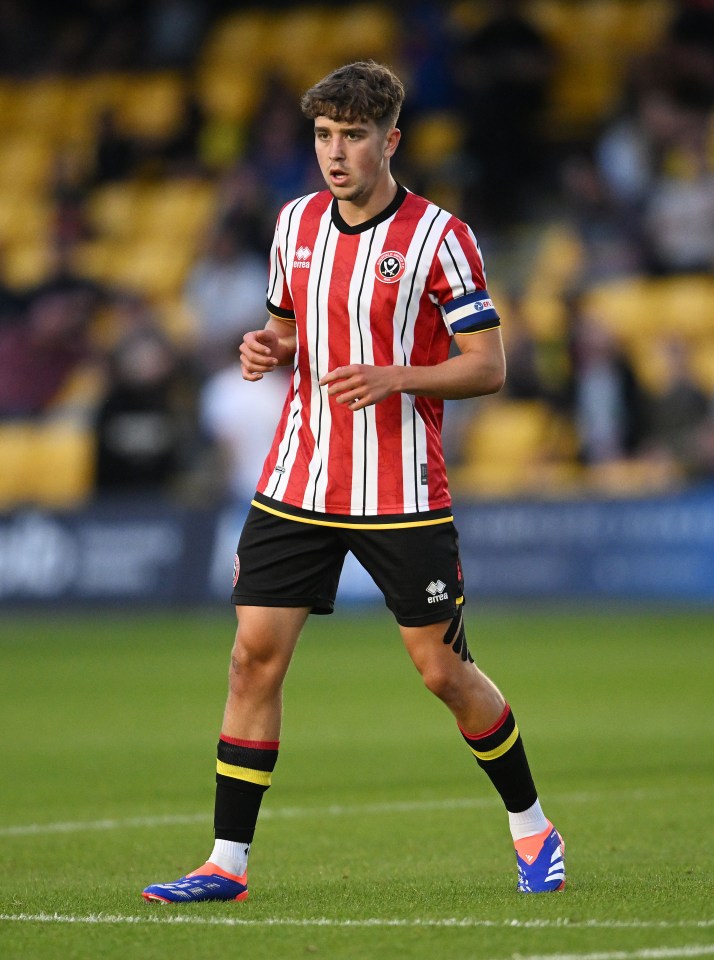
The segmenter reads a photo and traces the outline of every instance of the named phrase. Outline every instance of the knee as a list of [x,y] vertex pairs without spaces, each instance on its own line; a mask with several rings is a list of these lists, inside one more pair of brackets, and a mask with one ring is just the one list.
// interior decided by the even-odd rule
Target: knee
[[229,670],[229,689],[235,695],[242,695],[247,691],[275,692],[281,687],[286,670],[283,659],[274,648],[238,637],[232,651]]
[[[420,669],[423,682],[430,692],[447,705],[454,705],[459,701],[463,685],[462,679],[457,675],[461,670],[456,671],[448,666],[440,662],[434,662],[423,665]],[[464,664],[458,664],[459,667],[464,668]]]

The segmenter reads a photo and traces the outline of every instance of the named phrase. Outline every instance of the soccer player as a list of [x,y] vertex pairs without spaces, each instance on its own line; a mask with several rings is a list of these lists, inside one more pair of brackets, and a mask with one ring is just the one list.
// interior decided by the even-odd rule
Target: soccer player
[[[302,112],[313,121],[317,159],[328,189],[291,201],[280,211],[271,254],[266,327],[246,334],[240,351],[245,380],[257,381],[281,365],[293,364],[292,385],[237,548],[233,596],[239,622],[229,672],[229,691],[217,752],[214,847],[207,862],[178,881],[151,885],[142,892],[146,899],[167,902],[246,899],[248,893],[247,862],[261,803],[278,757],[283,682],[307,615],[332,613],[343,558],[350,550],[374,578],[396,620],[406,649],[427,687],[450,708],[465,742],[503,800],[515,845],[520,892],[555,891],[564,886],[563,840],[541,810],[516,719],[500,691],[475,665],[468,648],[463,616],[464,587],[440,438],[443,401],[496,393],[504,383],[505,365],[498,314],[487,292],[481,253],[471,229],[454,216],[395,182],[389,166],[401,138],[396,123],[405,90],[389,68],[370,61],[341,66],[302,96]],[[449,356],[452,336],[460,352]]]

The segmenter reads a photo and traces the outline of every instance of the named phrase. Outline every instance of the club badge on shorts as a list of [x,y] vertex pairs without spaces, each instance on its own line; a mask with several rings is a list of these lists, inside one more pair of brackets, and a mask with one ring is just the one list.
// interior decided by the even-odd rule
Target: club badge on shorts
[[238,554],[236,553],[234,558],[233,571],[233,588],[235,588],[239,577],[240,563]]

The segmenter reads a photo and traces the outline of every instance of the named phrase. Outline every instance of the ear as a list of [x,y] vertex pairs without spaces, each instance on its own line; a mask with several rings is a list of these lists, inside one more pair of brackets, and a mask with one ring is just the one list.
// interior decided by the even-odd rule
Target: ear
[[391,158],[395,153],[401,138],[401,132],[397,127],[390,129],[386,136],[384,154],[385,158]]

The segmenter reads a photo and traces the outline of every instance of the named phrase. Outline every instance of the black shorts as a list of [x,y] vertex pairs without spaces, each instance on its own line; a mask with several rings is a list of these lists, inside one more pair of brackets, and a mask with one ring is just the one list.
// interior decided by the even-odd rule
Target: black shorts
[[339,579],[346,553],[350,550],[371,576],[384,595],[387,606],[402,626],[418,626],[453,619],[463,601],[463,581],[458,550],[458,535],[450,516],[431,523],[388,528],[351,526],[339,527],[308,520],[281,517],[251,505],[238,545],[232,602],[237,605],[288,607],[309,607],[316,615],[333,613]]

